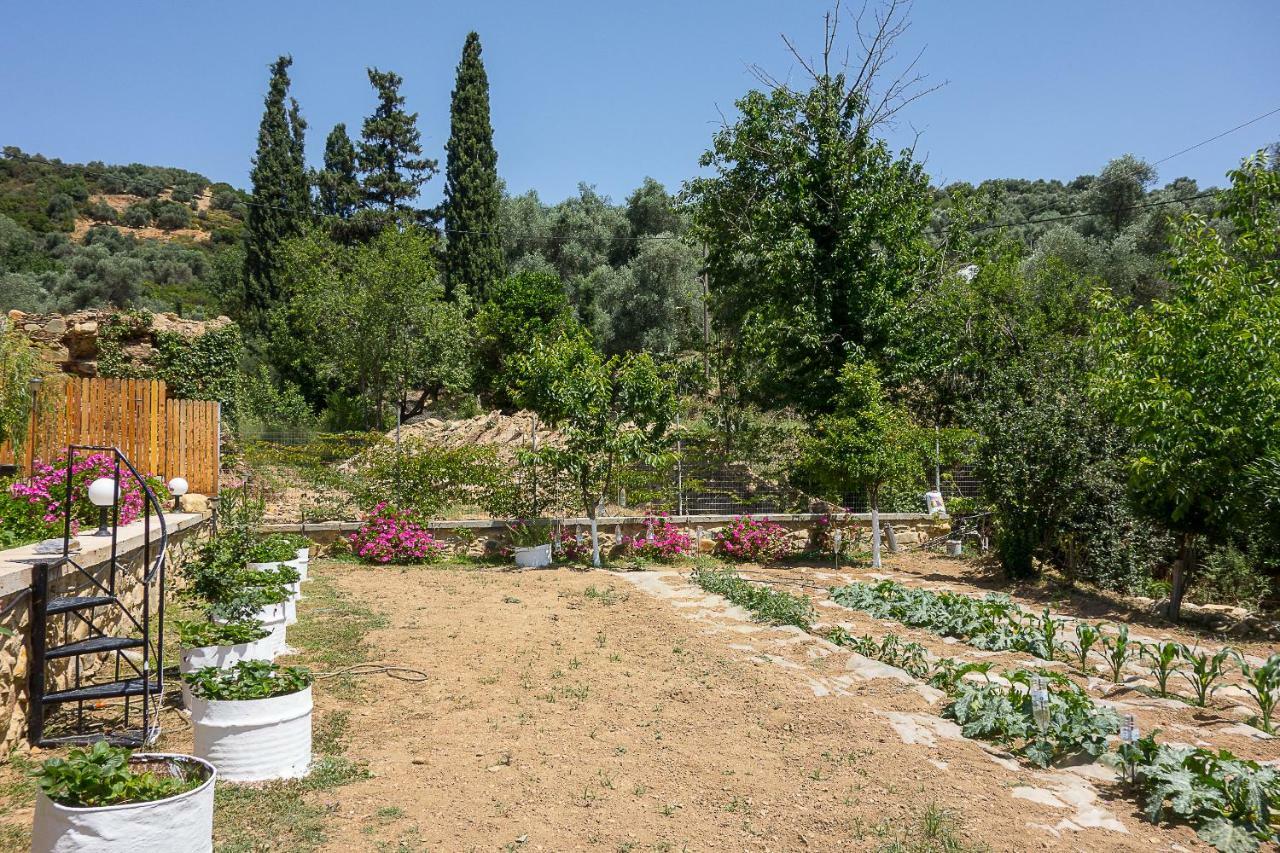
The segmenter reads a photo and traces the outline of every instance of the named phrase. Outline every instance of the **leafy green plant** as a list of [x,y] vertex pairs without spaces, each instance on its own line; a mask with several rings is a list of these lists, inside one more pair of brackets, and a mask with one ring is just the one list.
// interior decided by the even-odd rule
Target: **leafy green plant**
[[1042,615],[1038,617],[1032,616],[1028,618],[1028,634],[1034,636],[1039,647],[1034,652],[1037,656],[1050,661],[1055,660],[1055,654],[1060,649],[1061,645],[1057,638],[1061,628],[1062,621],[1051,616],[1049,609],[1045,608]]
[[546,522],[536,521],[520,521],[515,524],[507,526],[508,539],[512,547],[523,548],[544,545],[550,543],[550,528]]
[[1181,646],[1176,643],[1167,641],[1158,643],[1140,644],[1140,656],[1151,663],[1151,671],[1156,681],[1160,697],[1168,697],[1168,681],[1172,674],[1179,671],[1179,661],[1181,657]]
[[207,700],[231,701],[265,699],[296,693],[309,687],[313,680],[312,674],[304,667],[283,666],[265,661],[241,661],[228,668],[206,667],[183,674],[182,678],[188,685],[194,695]]
[[1225,853],[1240,853],[1257,850],[1260,843],[1280,843],[1280,774],[1276,769],[1238,758],[1225,750],[1217,752],[1196,748],[1176,748],[1156,743],[1152,735],[1133,743],[1121,746],[1113,761],[1133,768],[1136,789],[1143,801],[1146,817],[1153,823],[1159,823],[1168,814],[1193,826],[1202,840]]
[[291,540],[281,536],[269,536],[252,542],[245,555],[247,562],[258,563],[281,563],[293,560],[296,555],[297,546],[293,545]]
[[1102,655],[1108,667],[1112,682],[1120,683],[1123,677],[1123,669],[1129,658],[1132,651],[1132,644],[1130,644],[1128,626],[1123,624],[1118,626],[1116,634],[1106,634],[1101,637],[1101,641],[1103,648]]
[[48,759],[32,773],[45,795],[54,802],[71,807],[100,807],[120,804],[149,802],[175,796],[199,786],[207,778],[205,768],[197,763],[170,760],[163,763],[163,769],[170,775],[159,775],[152,768],[137,773],[130,749],[112,747],[103,740],[86,749],[72,749],[65,758],[56,757]]
[[1280,701],[1280,653],[1273,654],[1260,666],[1251,666],[1242,655],[1236,652],[1236,660],[1246,681],[1242,688],[1252,695],[1260,710],[1259,726],[1267,733],[1274,734],[1275,730],[1272,721],[1277,702]]
[[217,623],[209,621],[179,620],[175,622],[180,645],[184,648],[200,648],[214,646],[229,646],[253,642],[267,636],[269,632],[256,621],[240,621],[224,623]]
[[1075,652],[1077,669],[1087,675],[1090,671],[1088,658],[1090,651],[1101,639],[1101,632],[1098,626],[1083,622],[1077,622],[1075,628],[1076,642],[1073,646]]
[[758,620],[775,624],[788,624],[807,630],[815,617],[812,601],[807,597],[772,589],[744,580],[734,571],[727,569],[696,567],[690,578],[706,591],[720,595],[752,612]]
[[1226,676],[1226,663],[1232,653],[1230,649],[1224,648],[1215,653],[1201,652],[1183,645],[1180,647],[1181,657],[1189,664],[1188,670],[1181,673],[1190,683],[1195,694],[1195,703],[1203,708],[1219,686],[1218,682]]

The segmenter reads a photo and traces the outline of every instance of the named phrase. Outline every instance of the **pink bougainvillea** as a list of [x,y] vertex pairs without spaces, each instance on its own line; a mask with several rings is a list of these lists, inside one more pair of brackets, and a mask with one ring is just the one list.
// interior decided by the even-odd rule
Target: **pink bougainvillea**
[[[67,495],[67,460],[64,455],[51,463],[35,460],[31,477],[9,484],[9,497],[27,506],[28,516],[34,522],[45,527],[48,533],[60,532]],[[98,508],[88,500],[88,485],[98,478],[116,479],[116,466],[113,456],[107,453],[95,453],[76,457],[71,464],[71,493],[73,531],[82,523],[97,523]],[[142,517],[145,498],[143,487],[122,467],[120,479],[119,524],[128,524]],[[147,482],[162,504],[170,497],[158,476],[146,475]]]
[[575,535],[561,529],[553,533],[552,538],[553,553],[556,561],[575,563],[588,563],[592,555],[592,549],[589,537],[581,534]]
[[434,562],[448,551],[447,543],[435,539],[410,510],[392,510],[384,503],[379,503],[365,520],[361,528],[349,537],[353,553],[364,561],[378,564]]
[[748,516],[740,516],[714,536],[716,553],[733,560],[756,562],[767,562],[779,559],[791,551],[789,532],[780,525]]
[[623,537],[622,544],[625,551],[630,554],[651,559],[668,560],[693,553],[696,547],[692,536],[672,524],[665,515],[648,516],[644,522],[644,530],[634,536]]

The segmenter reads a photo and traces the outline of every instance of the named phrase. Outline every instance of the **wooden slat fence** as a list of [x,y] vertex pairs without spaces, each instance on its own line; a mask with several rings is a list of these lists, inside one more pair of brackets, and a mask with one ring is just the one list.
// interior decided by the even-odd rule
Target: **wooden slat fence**
[[63,377],[48,379],[40,387],[34,421],[16,460],[10,445],[0,445],[0,463],[17,463],[22,470],[28,470],[32,459],[50,460],[64,454],[69,444],[118,446],[141,473],[158,474],[166,480],[179,475],[188,480],[191,492],[212,495],[218,492],[220,457],[220,403],[213,401],[168,399],[166,384],[161,380]]

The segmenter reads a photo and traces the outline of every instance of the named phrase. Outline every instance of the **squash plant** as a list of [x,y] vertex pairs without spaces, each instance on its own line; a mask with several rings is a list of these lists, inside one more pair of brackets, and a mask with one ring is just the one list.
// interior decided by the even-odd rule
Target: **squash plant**
[[71,749],[65,758],[56,757],[48,759],[32,773],[45,795],[54,802],[71,807],[101,807],[129,803],[149,802],[175,796],[199,786],[205,779],[202,766],[194,763],[173,762],[168,765],[173,775],[158,775],[152,771],[136,772],[129,762],[132,754],[129,749],[113,747],[102,740],[87,749]]
[[310,671],[303,667],[283,666],[265,661],[241,661],[229,668],[206,667],[183,674],[182,678],[189,686],[192,694],[206,700],[229,701],[267,699],[299,692],[310,686],[314,680]]

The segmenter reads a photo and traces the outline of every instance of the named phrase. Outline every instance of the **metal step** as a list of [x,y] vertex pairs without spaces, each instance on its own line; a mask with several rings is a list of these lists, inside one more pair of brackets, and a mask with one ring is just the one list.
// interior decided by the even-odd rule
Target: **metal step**
[[[112,698],[139,696],[148,691],[148,685],[141,677],[119,681],[103,683],[45,694],[42,700],[44,704],[50,704],[74,701],[87,701]],[[157,679],[150,682],[149,692],[159,695],[161,691],[161,682]]]
[[144,640],[138,638],[103,636],[99,636],[47,649],[45,655],[49,659],[68,657],[77,655],[101,653],[140,647],[144,645]]
[[51,598],[46,607],[46,613],[55,614],[68,612],[116,603],[116,599],[109,595],[98,595],[96,596],[67,596]]

